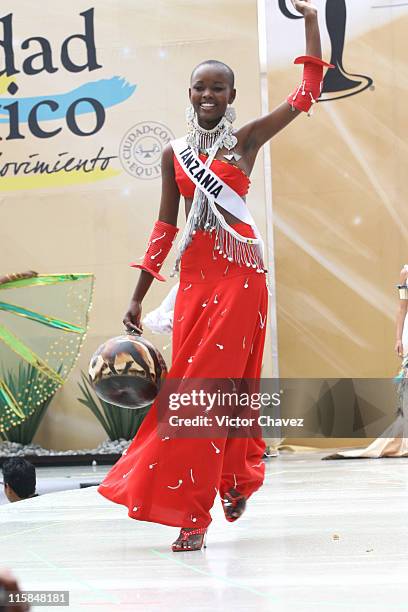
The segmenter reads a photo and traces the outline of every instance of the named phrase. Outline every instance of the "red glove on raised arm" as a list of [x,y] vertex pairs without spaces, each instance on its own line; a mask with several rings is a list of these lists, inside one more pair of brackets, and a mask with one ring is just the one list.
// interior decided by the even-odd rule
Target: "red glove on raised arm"
[[302,82],[296,90],[286,99],[291,106],[293,111],[296,109],[305,112],[309,112],[313,104],[317,101],[321,94],[323,79],[323,67],[334,68],[334,66],[325,62],[319,58],[311,56],[300,56],[295,59],[294,64],[304,64],[304,70]]
[[179,229],[173,225],[163,221],[157,220],[152,231],[144,258],[142,264],[131,263],[130,265],[133,267],[145,270],[151,274],[157,279],[164,282],[166,279],[158,273],[162,265],[170,250]]

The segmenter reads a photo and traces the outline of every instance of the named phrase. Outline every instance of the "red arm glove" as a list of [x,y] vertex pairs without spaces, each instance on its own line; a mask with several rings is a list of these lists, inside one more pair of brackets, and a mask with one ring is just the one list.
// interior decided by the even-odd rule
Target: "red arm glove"
[[304,71],[301,85],[286,99],[291,106],[293,111],[296,109],[305,112],[309,112],[313,104],[317,101],[321,94],[323,79],[323,67],[334,68],[334,66],[318,58],[311,56],[300,56],[294,60],[294,64],[304,64]]
[[158,273],[166,257],[170,250],[179,229],[173,225],[170,224],[163,221],[157,220],[152,231],[144,258],[142,264],[131,263],[130,265],[135,268],[143,269],[151,274],[157,279],[164,282],[166,279]]

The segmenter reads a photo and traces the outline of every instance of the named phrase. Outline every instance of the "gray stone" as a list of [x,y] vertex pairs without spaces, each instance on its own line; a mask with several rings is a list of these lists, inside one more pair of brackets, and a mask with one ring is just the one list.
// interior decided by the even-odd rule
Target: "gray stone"
[[0,442],[0,457],[21,456],[29,455],[42,456],[78,456],[90,454],[94,455],[113,454],[121,454],[129,446],[130,442],[129,440],[121,439],[112,441],[112,440],[107,439],[94,449],[85,449],[61,451],[50,449],[45,449],[37,444],[21,445],[23,444],[8,441]]

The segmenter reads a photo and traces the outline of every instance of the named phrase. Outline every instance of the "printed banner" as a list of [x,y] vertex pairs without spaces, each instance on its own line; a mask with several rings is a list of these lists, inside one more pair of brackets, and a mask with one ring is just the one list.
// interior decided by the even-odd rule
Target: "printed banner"
[[[78,402],[80,371],[87,371],[89,359],[98,345],[123,331],[122,320],[139,275],[128,264],[142,256],[160,205],[162,149],[173,139],[186,133],[185,115],[191,71],[198,63],[211,57],[228,63],[236,72],[238,126],[261,114],[260,96],[257,9],[256,0],[214,0],[185,2],[181,0],[162,0],[91,3],[81,0],[65,3],[35,5],[25,0],[17,3],[5,0],[0,9],[0,223],[1,263],[0,276],[17,271],[34,270],[41,274],[94,273],[95,291],[89,331],[77,367],[53,403],[47,417],[48,435],[43,444],[60,448],[95,446],[105,436]],[[265,201],[262,159],[254,169],[248,205],[261,232],[265,236]],[[154,283],[143,303],[143,315],[157,307],[173,285],[169,276],[176,254],[173,248],[162,271],[168,283]],[[165,357],[167,364],[171,365],[171,346],[168,337],[151,337]],[[184,205],[181,201],[178,224],[181,229],[185,222]],[[271,368],[268,347],[265,352],[264,369]],[[33,311],[30,304],[19,304],[24,309]],[[45,303],[40,312],[47,312]]]

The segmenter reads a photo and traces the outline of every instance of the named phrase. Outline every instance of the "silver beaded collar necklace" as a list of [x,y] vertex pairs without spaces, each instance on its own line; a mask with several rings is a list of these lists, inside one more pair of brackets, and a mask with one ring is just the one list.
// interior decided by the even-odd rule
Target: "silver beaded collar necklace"
[[[186,112],[186,117],[188,125],[188,132],[186,138],[187,143],[197,154],[204,153],[208,155],[215,154],[214,147],[219,148],[225,148],[230,152],[237,144],[237,139],[233,132],[233,127],[232,123],[235,118],[235,111],[232,107],[228,107],[225,114],[214,128],[208,130],[199,125],[196,113],[191,105]],[[229,160],[235,159],[237,161],[242,157],[238,154],[233,152],[223,156]]]

